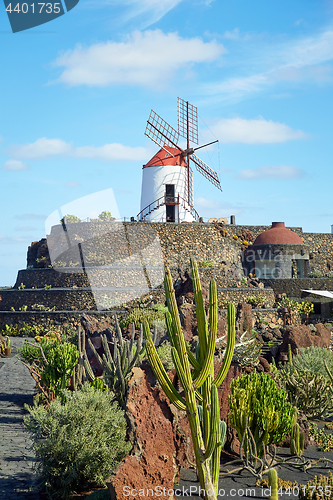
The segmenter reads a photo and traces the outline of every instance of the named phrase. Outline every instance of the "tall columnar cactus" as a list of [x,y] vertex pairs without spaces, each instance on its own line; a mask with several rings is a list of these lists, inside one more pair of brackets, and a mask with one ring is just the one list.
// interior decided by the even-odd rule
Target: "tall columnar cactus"
[[292,423],[290,439],[290,448],[291,454],[295,455],[295,454],[300,456],[303,454],[304,448],[304,436],[303,432],[300,432],[300,427],[298,423],[297,422],[297,410],[295,407],[294,412],[293,419]]
[[324,363],[326,371],[328,375],[328,377],[330,381],[332,384],[332,385],[329,386],[330,391],[332,394],[333,395],[333,376],[329,369],[326,361],[324,359]]
[[291,348],[291,344],[288,344],[288,361],[290,365],[293,365],[293,357]]
[[147,321],[143,325],[147,354],[153,370],[164,391],[172,403],[179,409],[187,412],[190,426],[196,460],[197,474],[203,491],[202,495],[205,500],[216,500],[216,492],[218,488],[218,482],[221,450],[224,443],[226,427],[225,423],[220,421],[220,411],[217,387],[222,383],[229,369],[233,353],[235,341],[235,310],[231,303],[228,307],[228,339],[223,364],[215,377],[213,361],[217,331],[217,291],[215,281],[211,281],[209,291],[210,304],[208,324],[196,262],[191,258],[191,267],[196,308],[197,325],[199,341],[196,356],[193,355],[185,341],[180,322],[170,271],[166,267],[164,284],[168,309],[166,316],[166,321],[168,333],[172,346],[172,356],[177,373],[185,395],[181,395],[171,382],[157,353]]
[[278,475],[276,469],[273,468],[269,470],[268,474],[268,478],[270,490],[271,494],[270,495],[269,500],[278,500]]

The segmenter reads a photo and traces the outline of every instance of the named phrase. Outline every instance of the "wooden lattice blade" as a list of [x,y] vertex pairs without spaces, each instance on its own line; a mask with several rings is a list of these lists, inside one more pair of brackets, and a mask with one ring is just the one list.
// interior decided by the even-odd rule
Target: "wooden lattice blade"
[[179,135],[187,139],[187,135],[189,140],[193,143],[198,144],[198,116],[197,109],[198,108],[178,97],[178,129]]
[[152,109],[149,118],[147,122],[145,133],[151,140],[163,148],[163,146],[168,146],[177,148],[181,150],[177,144],[179,139],[179,133],[164,120],[156,113]]
[[191,155],[191,160],[195,163],[196,167],[196,169],[214,185],[220,190],[222,191],[222,190],[218,176],[218,174],[214,171],[198,157],[194,154]]

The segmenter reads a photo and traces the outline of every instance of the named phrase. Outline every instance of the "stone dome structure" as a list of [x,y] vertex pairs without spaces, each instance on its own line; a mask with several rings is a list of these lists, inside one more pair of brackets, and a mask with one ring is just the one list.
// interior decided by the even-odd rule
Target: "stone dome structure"
[[271,228],[259,234],[253,243],[244,253],[243,261],[244,265],[248,272],[253,274],[262,279],[278,279],[303,278],[307,277],[309,266],[309,250],[301,238],[293,231],[285,227],[285,222],[273,222]]
[[258,236],[253,243],[253,246],[262,245],[283,245],[287,244],[296,245],[303,245],[304,243],[302,239],[294,232],[291,230],[286,228],[284,222],[273,222],[271,228],[265,231]]

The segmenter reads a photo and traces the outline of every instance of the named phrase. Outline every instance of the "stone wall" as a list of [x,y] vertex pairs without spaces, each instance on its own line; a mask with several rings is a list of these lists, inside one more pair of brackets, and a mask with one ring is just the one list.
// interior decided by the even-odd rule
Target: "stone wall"
[[[32,326],[37,325],[63,325],[68,323],[74,326],[80,325],[80,320],[83,312],[87,314],[87,310],[83,311],[48,312],[37,311],[33,312],[0,312],[0,330],[4,329],[6,325],[17,325],[21,326],[26,325]],[[101,323],[115,324],[113,319],[115,312],[125,314],[127,311],[111,311],[107,312],[89,311],[89,317]]]
[[229,302],[233,302],[236,306],[238,303],[245,302],[245,304],[250,296],[256,296],[264,297],[266,300],[265,304],[270,308],[272,307],[275,302],[275,295],[273,290],[268,288],[250,288],[246,287],[238,288],[227,288],[217,287],[218,295],[218,300],[226,300]]
[[[27,304],[30,311],[33,304],[41,304],[62,311],[107,309],[124,304],[133,304],[137,300],[151,297],[157,302],[164,302],[163,279],[163,266],[168,265],[171,269],[172,276],[175,281],[179,270],[183,273],[190,268],[190,257],[197,258],[200,276],[206,287],[212,277],[217,282],[219,300],[227,300],[235,303],[245,302],[250,295],[264,295],[267,299],[267,307],[273,307],[275,293],[285,293],[293,297],[302,297],[301,288],[333,289],[333,278],[321,279],[264,280],[265,290],[257,288],[239,288],[239,281],[243,275],[242,256],[245,247],[242,241],[246,237],[249,243],[270,226],[246,226],[199,223],[117,223],[100,222],[68,224],[66,234],[61,225],[53,226],[46,245],[45,239],[32,244],[28,253],[28,269],[19,271],[14,289],[1,291],[1,311],[10,311],[12,306],[16,310]],[[333,259],[333,239],[331,234],[303,233],[301,227],[291,228],[301,236],[309,248],[311,267],[329,273]],[[59,265],[56,269],[49,267],[48,249],[52,262],[56,261]],[[25,286],[24,290],[17,290],[21,283]],[[51,285],[51,290],[45,290],[44,285]],[[104,295],[108,298],[107,304],[103,302]]]
[[[76,223],[67,225],[67,234],[60,225],[53,226],[47,241],[52,261],[58,261],[61,266],[69,266],[69,271],[82,271],[82,263],[86,266],[107,265],[127,259],[129,265],[143,263],[148,266],[163,264],[184,269],[189,266],[190,257],[194,257],[199,262],[217,269],[220,276],[229,279],[242,272],[242,254],[243,250],[242,239],[247,238],[250,243],[261,233],[271,226],[252,226],[199,223],[119,223],[100,222],[96,223]],[[309,250],[310,262],[310,272],[317,271],[326,274],[333,270],[333,235],[329,233],[303,233],[302,227],[288,227],[301,237]],[[35,242],[30,252],[29,266],[41,267],[42,262],[32,263],[32,257],[41,254],[45,255],[45,239],[40,242],[41,250]],[[46,255],[45,268],[50,264]],[[160,247],[155,239],[158,235]]]
[[333,290],[333,278],[309,278],[299,279],[262,279],[261,281],[263,282],[265,287],[273,288],[275,294],[279,294],[286,293],[289,297],[300,298],[305,298],[309,295],[301,290],[303,289],[322,290]]

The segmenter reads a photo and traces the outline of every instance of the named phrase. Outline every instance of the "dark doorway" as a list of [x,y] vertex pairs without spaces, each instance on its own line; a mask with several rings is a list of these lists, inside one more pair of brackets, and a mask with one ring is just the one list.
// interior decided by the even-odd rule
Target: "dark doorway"
[[166,212],[166,221],[169,222],[175,222],[175,187],[174,185],[166,184],[165,187],[165,192]]
[[174,185],[170,185],[166,184],[165,187],[165,193],[166,197],[174,197],[175,195],[175,187]]

